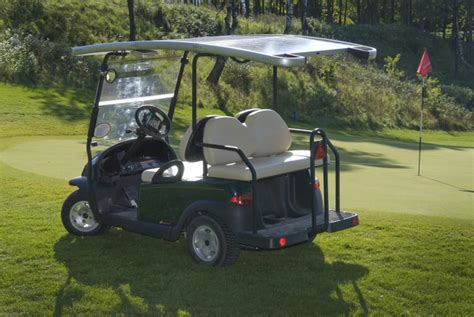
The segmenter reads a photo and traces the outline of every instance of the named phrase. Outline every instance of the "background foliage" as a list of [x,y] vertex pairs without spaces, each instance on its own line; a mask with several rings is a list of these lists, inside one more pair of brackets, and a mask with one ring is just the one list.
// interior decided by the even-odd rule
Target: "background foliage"
[[[442,31],[436,26],[420,31],[421,23],[415,9],[411,23],[404,23],[399,13],[395,13],[395,23],[390,24],[382,15],[369,23],[359,16],[361,24],[357,24],[356,3],[346,1],[347,10],[345,19],[338,21],[338,2],[334,2],[334,19],[327,19],[327,2],[314,1],[323,4],[321,15],[309,7],[308,29],[309,35],[352,41],[376,47],[379,51],[377,60],[368,64],[346,57],[312,59],[302,73],[297,70],[280,71],[279,94],[279,110],[288,117],[297,116],[297,120],[347,128],[370,128],[395,127],[418,128],[420,85],[414,74],[424,46],[429,49],[434,70],[428,84],[427,112],[425,124],[429,128],[451,130],[469,130],[473,128],[472,107],[474,102],[473,73],[466,69],[459,69],[455,78],[453,69],[455,56],[452,40],[444,39],[452,27],[447,23]],[[73,58],[68,49],[72,46],[103,42],[128,40],[128,12],[126,2],[117,0],[106,2],[89,0],[47,1],[8,0],[0,9],[0,80],[28,85],[55,86],[70,86],[94,89],[99,61],[92,58]],[[225,34],[224,7],[220,4],[202,5],[164,4],[158,1],[136,1],[137,39],[178,38]],[[234,112],[246,107],[271,106],[271,87],[261,83],[270,82],[270,68],[257,65],[237,65],[229,61],[218,85],[210,85],[201,90],[200,103],[201,107],[217,107],[228,112]],[[239,33],[282,33],[285,21],[285,7],[281,11],[277,1],[239,20]],[[190,104],[189,75],[187,73],[180,102]],[[202,86],[213,64],[212,59],[202,63]],[[294,20],[292,32],[298,34],[302,24]],[[471,49],[467,40],[465,56],[470,57]],[[302,12],[297,8],[295,18]]]

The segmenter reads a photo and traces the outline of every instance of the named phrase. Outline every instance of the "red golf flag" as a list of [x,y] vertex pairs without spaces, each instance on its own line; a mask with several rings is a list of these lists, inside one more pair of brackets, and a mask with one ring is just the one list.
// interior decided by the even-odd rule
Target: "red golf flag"
[[417,73],[421,74],[422,77],[426,77],[428,73],[429,73],[432,71],[432,67],[430,61],[427,49],[425,48],[424,52],[421,59],[419,66],[418,65]]

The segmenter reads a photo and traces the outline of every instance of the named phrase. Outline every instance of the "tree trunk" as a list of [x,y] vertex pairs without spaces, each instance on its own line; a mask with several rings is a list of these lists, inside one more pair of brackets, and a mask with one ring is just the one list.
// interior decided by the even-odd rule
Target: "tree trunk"
[[326,18],[328,23],[332,24],[333,22],[333,13],[334,11],[333,0],[326,0],[327,13],[327,17]]
[[472,26],[473,22],[472,21],[472,10],[473,0],[467,0],[466,13],[466,29],[467,39],[467,43],[472,43],[473,39]]
[[342,25],[342,15],[343,9],[342,11],[343,4],[343,0],[339,0],[338,3],[339,8],[337,9],[339,9],[338,14],[338,24],[341,25]]
[[374,19],[373,4],[372,6],[373,2],[372,0],[367,0],[366,13],[366,15],[368,19],[368,23],[372,25],[373,23],[374,25]]
[[442,38],[445,39],[446,39],[446,32],[448,21],[448,16],[447,18],[448,10],[446,3],[443,8],[442,23]]
[[345,0],[344,8],[344,12],[343,25],[346,25],[347,17],[348,1],[349,0]]
[[128,5],[129,17],[129,24],[130,28],[129,39],[131,41],[135,41],[136,39],[136,27],[134,11],[134,0],[127,0]]
[[360,24],[361,24],[361,1],[363,0],[356,0],[356,7],[357,19],[357,23]]
[[288,0],[287,3],[287,10],[286,21],[285,25],[284,34],[288,34],[291,31],[292,27],[293,8],[293,5],[292,0]]
[[314,0],[314,10],[313,14],[316,18],[320,19],[322,15],[322,0]]
[[412,23],[412,8],[413,8],[412,4],[412,0],[408,0],[408,25],[411,25]]
[[254,0],[254,8],[253,8],[254,14],[256,17],[259,13],[260,14],[261,9],[260,6],[260,0]]
[[227,59],[227,57],[218,56],[216,59],[215,65],[209,74],[206,80],[210,85],[216,86],[218,83],[224,69]]
[[239,5],[240,14],[241,16],[245,16],[247,15],[246,10],[247,10],[245,0],[240,0],[240,7]]
[[230,4],[228,3],[227,2],[226,9],[226,15],[224,19],[225,25],[225,31],[227,35],[229,35],[231,34],[232,26],[231,27],[232,19],[232,9]]
[[458,0],[454,0],[453,19],[453,28],[455,47],[456,56],[455,57],[455,78],[457,78],[458,72],[459,63],[461,63],[470,70],[473,70],[473,66],[468,63],[465,59],[463,50],[462,41],[460,34],[459,19],[459,7]]
[[394,23],[395,21],[395,0],[391,0],[390,7],[390,23]]
[[300,14],[302,29],[302,34],[306,36],[307,34],[308,36],[308,32],[307,13],[307,4],[308,0],[302,0],[300,1],[301,9],[301,14]]
[[[226,3],[226,15],[224,20],[225,24],[225,31],[227,35],[235,34],[238,29],[238,17],[239,9],[236,0],[232,1]],[[223,57],[217,57],[216,61],[213,68],[206,79],[209,84],[216,86],[218,83],[224,69],[227,58]]]
[[234,0],[231,4],[232,26],[231,24],[231,34],[235,34],[237,33],[238,25],[238,7],[236,1]]

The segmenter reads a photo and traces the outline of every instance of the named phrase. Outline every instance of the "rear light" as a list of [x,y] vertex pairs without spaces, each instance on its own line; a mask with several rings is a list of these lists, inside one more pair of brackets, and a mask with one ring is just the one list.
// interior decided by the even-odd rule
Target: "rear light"
[[327,155],[326,150],[323,142],[318,142],[316,147],[315,152],[316,159],[322,159]]
[[244,194],[242,195],[236,195],[230,198],[230,203],[236,204],[242,206],[248,206],[252,205],[253,201],[253,199],[252,194]]
[[314,187],[314,189],[320,189],[320,182],[318,178],[315,178]]
[[354,217],[352,220],[352,225],[355,226],[359,225],[359,221],[358,217]]
[[287,242],[285,237],[281,237],[279,240],[279,245],[280,247],[284,247],[286,245],[286,241]]

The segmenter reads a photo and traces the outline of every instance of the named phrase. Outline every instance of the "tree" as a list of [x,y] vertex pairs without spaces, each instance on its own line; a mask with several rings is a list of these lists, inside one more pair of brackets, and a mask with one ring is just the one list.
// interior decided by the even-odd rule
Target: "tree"
[[466,29],[467,43],[471,43],[473,40],[473,36],[472,29],[473,25],[472,18],[472,9],[473,1],[471,0],[467,0],[466,13]]
[[292,0],[288,0],[287,3],[287,10],[286,21],[285,25],[284,34],[288,34],[291,31],[292,25],[293,8],[293,4]]
[[342,25],[343,13],[343,0],[339,0],[338,3],[338,24],[341,25]]
[[453,0],[453,35],[456,55],[455,53],[455,62],[454,77],[456,78],[458,74],[459,63],[463,64],[466,68],[472,71],[474,69],[465,59],[464,55],[462,39],[460,35],[459,18],[459,4],[458,0]]
[[390,0],[390,23],[394,23],[395,21],[395,0]]
[[[238,7],[235,0],[226,1],[225,6],[226,4],[226,15],[224,20],[225,24],[225,30],[227,35],[236,34],[238,27]],[[226,64],[227,59],[226,57],[218,56],[214,65],[206,80],[210,85],[216,86],[218,83]]]
[[129,17],[130,30],[129,39],[131,41],[135,41],[136,39],[136,27],[134,11],[134,0],[127,0],[128,5]]
[[327,14],[326,19],[328,23],[333,23],[334,4],[333,1],[335,0],[326,0],[326,4]]
[[307,12],[307,4],[308,0],[300,0],[301,8],[301,14],[300,14],[302,29],[302,34],[306,36],[307,34],[308,36],[308,31]]

